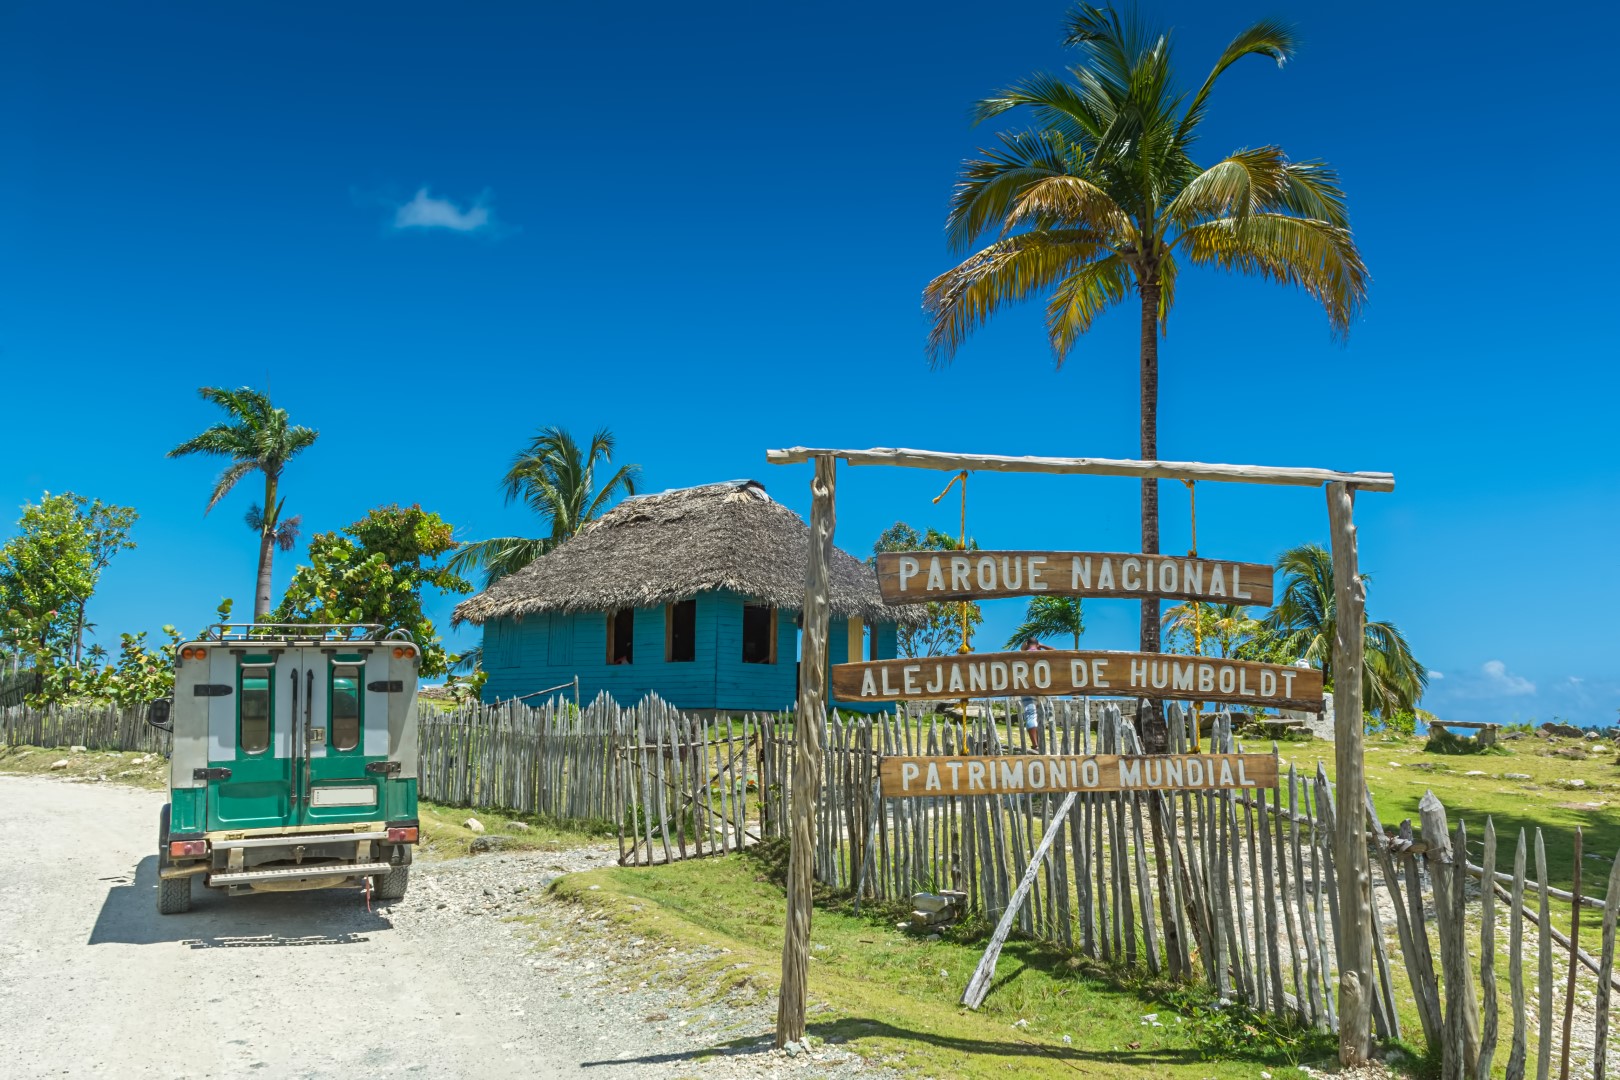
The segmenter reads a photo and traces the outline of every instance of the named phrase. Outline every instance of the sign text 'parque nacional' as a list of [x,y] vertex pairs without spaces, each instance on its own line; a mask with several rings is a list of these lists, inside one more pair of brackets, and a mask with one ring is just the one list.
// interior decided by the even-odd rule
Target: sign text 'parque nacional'
[[1318,710],[1323,706],[1322,674],[1318,669],[1172,654],[1050,650],[1038,652],[983,653],[843,664],[832,666],[833,696],[842,701],[883,701],[969,698],[974,697],[1079,695],[1226,702],[1270,707]]
[[942,600],[981,599],[1042,594],[1089,597],[1159,597],[1260,606],[1270,605],[1273,599],[1273,568],[1267,565],[1160,555],[1045,551],[988,551],[942,552],[879,552],[877,562],[880,589],[887,604],[908,604]]
[[880,758],[879,771],[883,797],[920,797],[966,795],[1005,795],[1079,791],[1084,792],[1274,788],[1278,782],[1277,758],[1267,754],[1136,755],[1009,755],[953,757],[933,756],[921,757],[893,756]]

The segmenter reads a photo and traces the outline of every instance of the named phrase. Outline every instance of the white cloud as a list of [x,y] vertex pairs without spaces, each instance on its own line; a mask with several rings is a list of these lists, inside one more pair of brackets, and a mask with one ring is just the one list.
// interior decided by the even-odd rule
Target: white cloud
[[1445,673],[1435,670],[1431,670],[1427,673],[1432,680],[1443,680],[1445,677]]
[[1522,677],[1509,673],[1504,662],[1493,659],[1485,662],[1481,667],[1487,686],[1494,692],[1511,696],[1521,696],[1535,693],[1536,688],[1534,683]]
[[411,200],[397,207],[393,225],[395,229],[446,229],[457,232],[470,233],[491,229],[495,224],[493,216],[482,195],[464,211],[449,199],[433,197],[426,186],[417,191]]

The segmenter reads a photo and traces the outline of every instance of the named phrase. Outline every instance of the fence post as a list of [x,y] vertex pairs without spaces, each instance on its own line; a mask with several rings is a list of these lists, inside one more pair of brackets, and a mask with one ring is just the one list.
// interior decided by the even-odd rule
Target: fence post
[[835,522],[835,459],[819,455],[814,462],[808,545],[799,692],[794,726],[796,749],[792,781],[790,857],[788,879],[786,923],[775,1045],[779,1048],[804,1037],[812,903],[816,800],[820,782],[820,733],[825,710],[829,625],[828,576]]
[[1363,674],[1365,585],[1358,573],[1356,529],[1352,522],[1354,486],[1335,481],[1327,486],[1336,610],[1336,630],[1333,644],[1336,776],[1339,808],[1334,839],[1334,853],[1343,919],[1338,943],[1340,1063],[1347,1066],[1365,1063],[1369,1057],[1373,986],[1372,923],[1369,856],[1364,827],[1366,794],[1363,755],[1362,683]]
[[1422,835],[1427,847],[1426,856],[1435,898],[1434,907],[1440,945],[1445,997],[1443,1056],[1443,1080],[1475,1075],[1479,1042],[1479,1018],[1468,959],[1465,932],[1460,915],[1463,908],[1466,852],[1454,852],[1442,803],[1428,790],[1419,803]]

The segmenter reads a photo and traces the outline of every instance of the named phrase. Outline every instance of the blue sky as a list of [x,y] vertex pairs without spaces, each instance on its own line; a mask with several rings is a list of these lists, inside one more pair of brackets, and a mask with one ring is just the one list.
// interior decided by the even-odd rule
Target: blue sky
[[[1061,2],[997,3],[594,5],[14,3],[0,15],[0,508],[68,489],[138,507],[137,549],[111,566],[90,612],[110,645],[120,629],[203,623],[223,594],[250,604],[255,546],[241,519],[250,490],[202,516],[214,465],[163,460],[165,450],[216,418],[197,386],[258,384],[322,438],[286,475],[289,504],[312,532],[341,526],[380,502],[421,502],[473,537],[530,528],[521,510],[502,507],[496,478],[536,427],[612,428],[651,489],[754,476],[791,507],[807,508],[808,468],[766,466],[768,446],[895,445],[1010,453],[1135,456],[1135,315],[1114,313],[1055,371],[1034,309],[1003,316],[938,373],[925,365],[920,288],[951,261],[941,226],[956,166],[992,135],[968,124],[969,103],[1031,71],[1061,67]],[[1162,457],[1394,471],[1398,490],[1357,502],[1372,614],[1399,623],[1436,677],[1427,705],[1452,718],[1614,720],[1620,697],[1615,645],[1617,481],[1613,458],[1615,218],[1583,209],[1613,181],[1607,10],[1544,29],[1508,5],[1160,4],[1146,10],[1174,28],[1184,77],[1199,80],[1225,40],[1253,18],[1275,14],[1297,23],[1305,46],[1285,70],[1257,59],[1232,69],[1219,87],[1203,144],[1206,157],[1270,142],[1339,167],[1374,284],[1366,312],[1342,346],[1308,298],[1259,282],[1188,273],[1162,350]],[[979,475],[970,482],[970,528],[983,546],[1136,549],[1134,482]],[[1326,531],[1319,491],[1204,485],[1198,505],[1202,553],[1259,562]],[[944,475],[848,469],[841,480],[838,543],[862,554],[888,522],[954,525],[956,508],[929,504]],[[1088,603],[1089,642],[1131,648],[1134,604]],[[1188,545],[1185,496],[1164,488],[1164,550]],[[1020,613],[1016,600],[988,608],[988,636],[1000,641]]]

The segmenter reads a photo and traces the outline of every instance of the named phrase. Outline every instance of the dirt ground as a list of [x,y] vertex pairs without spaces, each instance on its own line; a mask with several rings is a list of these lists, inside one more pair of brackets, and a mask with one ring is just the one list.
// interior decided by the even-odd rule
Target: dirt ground
[[417,864],[406,901],[368,910],[359,892],[335,890],[229,898],[197,885],[189,914],[160,916],[155,907],[156,827],[163,794],[114,785],[0,774],[0,1070],[6,1077],[590,1077],[600,1080],[640,1077],[837,1076],[869,1074],[858,1060],[793,1058],[768,1048],[768,1017],[720,1016],[665,1026],[643,1022],[677,1006],[636,987],[618,987],[590,960],[573,965],[550,962],[519,919],[528,896],[560,873],[612,861],[606,849],[471,858]]

